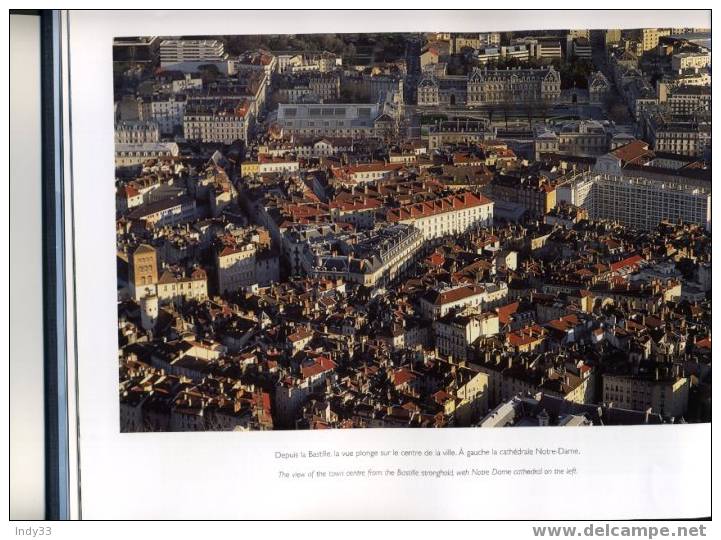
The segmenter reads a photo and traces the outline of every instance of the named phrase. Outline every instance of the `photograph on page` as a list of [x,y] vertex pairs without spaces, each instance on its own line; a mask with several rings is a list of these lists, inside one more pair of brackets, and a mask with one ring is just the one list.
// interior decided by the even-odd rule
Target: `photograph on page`
[[118,357],[97,362],[117,362],[120,433],[411,428],[572,427],[673,425],[711,422],[711,52],[709,28],[590,28],[439,32],[430,24],[416,32],[134,36],[114,37],[113,46]]

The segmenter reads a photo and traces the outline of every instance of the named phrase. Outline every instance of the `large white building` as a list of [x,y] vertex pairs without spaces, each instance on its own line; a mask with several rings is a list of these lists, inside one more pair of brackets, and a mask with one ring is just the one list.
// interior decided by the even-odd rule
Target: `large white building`
[[162,303],[171,303],[178,304],[188,300],[202,301],[208,299],[207,284],[207,276],[204,270],[198,268],[189,275],[178,275],[169,271],[165,271],[161,276],[157,284],[157,294],[158,300]]
[[687,69],[702,69],[711,66],[711,56],[710,51],[704,51],[702,52],[684,52],[673,55],[671,61],[672,70],[676,72]]
[[117,143],[115,146],[115,167],[126,167],[140,165],[152,159],[160,159],[176,157],[179,155],[179,149],[177,143],[171,142],[156,142],[152,143]]
[[[537,69],[474,69],[468,76],[456,75],[435,76],[431,72],[424,74],[418,85],[417,102],[419,106],[457,105],[478,106],[506,103],[557,103],[561,96],[561,81],[559,72],[552,67]],[[501,56],[509,54],[509,48],[503,48]],[[520,50],[512,49],[510,53],[525,54]]]
[[152,121],[119,121],[115,127],[115,143],[125,144],[148,143],[157,143],[160,139],[160,132],[158,124]]
[[668,417],[679,418],[686,414],[688,407],[689,379],[681,375],[675,365],[660,376],[657,369],[655,376],[642,377],[607,374],[603,375],[603,402],[612,403],[619,408],[645,411],[649,409],[653,412]]
[[482,314],[464,314],[456,315],[450,314],[433,322],[433,328],[436,346],[442,355],[449,356],[459,360],[468,360],[468,347],[480,337],[494,335],[499,332],[499,315],[490,311]]
[[419,298],[420,313],[425,317],[433,320],[444,317],[454,310],[460,311],[469,308],[482,311],[500,304],[508,295],[508,285],[504,282],[490,283],[462,285],[440,289],[430,289]]
[[373,103],[365,104],[279,104],[277,114],[277,122],[286,134],[305,136],[358,137],[372,137],[377,135],[376,120],[381,114],[381,104]]
[[402,206],[398,208],[388,209],[386,219],[393,223],[403,223],[415,225],[423,234],[425,241],[449,235],[460,234],[474,227],[491,225],[493,217],[493,202],[482,195],[469,192],[465,192],[446,197]]
[[186,105],[186,97],[182,94],[174,95],[168,94],[154,95],[149,101],[143,103],[143,117],[155,122],[158,126],[161,134],[173,134],[176,128],[182,126],[184,113]]
[[191,62],[206,61],[210,63],[225,60],[224,44],[219,40],[197,40],[175,39],[169,39],[161,41],[160,48],[160,53],[161,67],[166,67],[170,65],[186,62]]
[[216,253],[216,263],[218,288],[221,293],[238,290],[256,284],[263,286],[279,281],[278,255],[270,250],[259,250],[257,244],[250,242],[238,244],[234,246],[226,246]]
[[133,210],[128,216],[128,219],[142,221],[156,228],[188,222],[197,218],[195,200],[187,195],[163,199],[142,205]]
[[250,117],[248,100],[243,99],[210,100],[197,99],[192,99],[188,101],[183,120],[184,137],[189,140],[230,144],[236,141],[247,141],[249,124]]
[[647,178],[590,172],[585,172],[575,177],[558,190],[559,202],[564,201],[587,209],[590,219],[604,219],[617,221],[628,227],[640,229],[653,229],[662,221],[697,223],[711,230],[711,191],[695,185],[687,185],[681,182],[661,181]]

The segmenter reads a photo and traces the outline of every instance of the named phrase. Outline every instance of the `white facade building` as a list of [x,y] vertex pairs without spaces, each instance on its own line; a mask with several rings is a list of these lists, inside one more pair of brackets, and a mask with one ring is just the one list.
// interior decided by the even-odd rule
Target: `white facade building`
[[186,97],[182,95],[174,95],[154,96],[148,104],[143,106],[148,109],[148,117],[158,125],[162,134],[172,134],[176,128],[182,127],[184,113],[186,105]]
[[468,347],[480,337],[494,335],[499,332],[499,318],[496,313],[486,312],[488,313],[450,316],[432,322],[436,346],[442,355],[450,356],[454,359],[463,360],[468,360]]
[[367,104],[279,104],[277,115],[278,124],[283,128],[284,133],[305,136],[356,137],[371,137],[377,135],[374,122],[380,113],[380,105],[376,103]]
[[490,283],[463,285],[437,290],[429,290],[419,298],[420,310],[423,316],[433,320],[445,317],[450,311],[470,308],[480,311],[496,306],[505,300],[508,295],[508,285],[504,282]]
[[206,61],[211,62],[220,61],[225,59],[224,45],[220,40],[197,40],[169,39],[161,42],[160,47],[160,53],[161,67],[165,67],[171,65],[184,62]]
[[210,100],[194,99],[189,101],[183,119],[183,127],[185,139],[191,140],[229,144],[239,140],[246,141],[248,136],[249,122],[249,103],[244,99]]
[[115,127],[115,144],[157,143],[160,139],[160,132],[158,124],[152,121],[120,121]]
[[440,199],[407,205],[388,211],[386,217],[389,222],[413,224],[423,233],[424,239],[428,240],[450,235],[463,233],[473,227],[484,226],[491,226],[493,217],[493,202],[482,195],[465,192]]
[[177,157],[179,154],[179,149],[177,143],[171,143],[156,142],[152,143],[137,143],[133,144],[125,143],[119,143],[115,145],[115,167],[123,167],[142,165],[147,161],[153,159]]
[[662,221],[697,223],[711,230],[711,193],[709,189],[667,181],[663,182],[646,178],[587,172],[569,181],[559,192],[559,197],[564,201],[586,209],[591,219],[616,220],[628,227],[640,229],[653,229]]
[[701,69],[709,67],[711,64],[711,56],[710,52],[702,52],[696,53],[687,52],[672,55],[671,64],[672,70],[677,72],[681,70],[690,69]]

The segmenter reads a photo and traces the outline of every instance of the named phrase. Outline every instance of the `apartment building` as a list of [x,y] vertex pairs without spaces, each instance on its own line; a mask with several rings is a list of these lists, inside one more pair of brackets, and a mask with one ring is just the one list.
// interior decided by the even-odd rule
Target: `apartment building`
[[[681,117],[672,115],[658,108],[649,108],[642,116],[642,127],[645,137],[656,152],[662,152],[694,157],[703,157],[710,148],[712,131],[710,120],[698,119],[693,116],[686,115]],[[696,105],[705,106],[705,99],[700,99],[704,94],[687,94],[672,101],[676,108],[687,108]]]
[[362,184],[382,180],[390,177],[404,169],[403,163],[398,163],[375,162],[342,167],[333,167],[331,170],[334,182],[351,185],[356,184]]
[[186,195],[162,199],[158,201],[147,203],[135,208],[127,217],[131,220],[136,220],[141,221],[152,227],[158,228],[168,225],[173,225],[190,221],[196,218],[196,200]]
[[707,112],[711,111],[711,90],[710,86],[676,86],[669,89],[664,93],[665,85],[659,85],[659,101],[666,104],[672,115],[687,116],[700,112]]
[[[464,285],[430,289],[420,296],[419,305],[421,314],[428,319],[436,320],[444,317],[453,311],[458,311],[470,309],[482,312],[501,303],[508,297],[508,285],[504,282],[497,283],[488,283]],[[492,316],[483,328],[486,331],[492,331],[497,323],[492,322]]]
[[494,177],[491,183],[484,187],[484,191],[491,199],[520,205],[526,209],[531,216],[542,217],[556,205],[556,191],[555,186],[548,178],[531,174],[518,176],[499,174]]
[[279,261],[277,253],[269,249],[263,249],[255,242],[240,242],[233,245],[225,245],[219,248],[216,253],[216,265],[218,288],[221,293],[232,292],[256,284],[263,286],[279,281]]
[[693,69],[698,70],[710,67],[711,63],[711,55],[709,51],[704,51],[700,52],[683,52],[672,55],[671,62],[671,67],[673,71],[678,72],[689,69]]
[[496,133],[487,121],[467,121],[463,122],[443,121],[429,127],[427,136],[428,142],[428,149],[431,150],[450,144],[476,144],[488,140],[495,139]]
[[157,285],[157,296],[160,303],[170,303],[178,305],[183,302],[192,301],[203,301],[208,298],[207,281],[207,276],[205,271],[200,268],[196,268],[190,275],[186,275],[168,270],[164,271],[158,280]]
[[173,135],[176,129],[181,127],[183,123],[183,117],[187,101],[185,94],[165,94],[161,93],[142,100],[140,105],[141,119],[156,122],[162,135]]
[[166,67],[185,62],[211,62],[221,61],[226,58],[222,41],[218,40],[167,39],[160,42],[160,55],[161,67]]
[[491,62],[496,62],[502,58],[500,47],[485,47],[477,50],[475,56],[476,59],[479,65],[483,66]]
[[583,60],[592,60],[592,49],[590,41],[587,37],[578,37],[572,40],[572,56],[578,59]]
[[603,374],[603,402],[611,403],[620,408],[645,411],[649,410],[654,413],[667,417],[679,418],[684,416],[688,409],[689,380],[680,374],[679,366],[659,366],[646,376],[639,376]]
[[445,356],[450,356],[455,360],[468,360],[470,355],[468,349],[479,337],[496,335],[499,331],[499,319],[498,314],[491,312],[475,313],[459,314],[451,313],[433,322],[433,328],[436,346],[441,354]]
[[412,224],[422,231],[425,239],[430,240],[449,235],[462,233],[474,227],[490,226],[493,218],[493,202],[482,195],[469,192],[464,192],[450,196],[417,203],[404,205],[398,208],[389,209],[386,214],[386,219],[392,223],[401,223]]
[[115,146],[115,167],[128,167],[145,164],[148,160],[158,159],[173,158],[179,156],[179,149],[177,143],[163,142],[151,142],[147,143],[117,143]]
[[130,144],[155,143],[160,140],[160,130],[158,124],[152,121],[119,121],[115,127],[115,144]]
[[590,120],[568,122],[554,129],[544,127],[537,130],[534,139],[534,147],[537,160],[543,153],[553,153],[571,156],[597,156],[606,153],[609,148],[609,139],[605,129],[599,122]]
[[196,99],[189,99],[183,118],[183,129],[185,138],[192,141],[211,142],[227,144],[231,144],[236,141],[246,141],[248,137],[250,119],[249,110],[249,103],[247,99],[240,98],[238,99],[220,99],[216,100]]
[[315,259],[307,263],[311,268],[310,274],[314,277],[335,279],[339,278],[351,283],[356,283],[371,289],[390,285],[408,269],[416,261],[424,240],[420,231],[411,225],[396,224],[388,227],[360,233],[352,238],[352,243],[341,240],[338,246],[339,252],[328,251],[322,244],[316,244],[307,253]]
[[630,228],[645,230],[653,229],[662,221],[694,223],[711,230],[711,195],[710,188],[706,189],[695,185],[688,185],[681,182],[661,181],[638,177],[585,172],[569,180],[570,203],[584,208],[588,211],[590,219],[603,219],[616,221]]
[[287,172],[291,173],[299,171],[299,163],[297,159],[280,157],[264,154],[259,154],[258,159],[253,161],[244,161],[241,165],[241,175],[244,176],[255,174],[280,173]]
[[658,47],[660,37],[671,35],[670,29],[648,28],[635,30],[634,37],[639,43],[642,52],[650,51]]
[[157,56],[160,40],[157,36],[150,36],[146,37],[117,37],[113,39],[113,46],[112,50],[113,56],[113,62],[137,64],[150,64]]
[[340,74],[336,72],[311,72],[282,76],[278,80],[278,94],[280,99],[289,103],[299,103],[311,101],[330,102],[337,101],[340,96],[341,80]]

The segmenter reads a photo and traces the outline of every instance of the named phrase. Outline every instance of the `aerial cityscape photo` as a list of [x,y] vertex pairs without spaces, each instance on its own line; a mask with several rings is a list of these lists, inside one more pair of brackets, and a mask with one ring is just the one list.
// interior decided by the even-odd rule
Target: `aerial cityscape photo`
[[645,28],[436,33],[120,37],[113,44],[120,432],[298,430],[342,428],[596,426],[711,422],[711,30],[702,28]]

